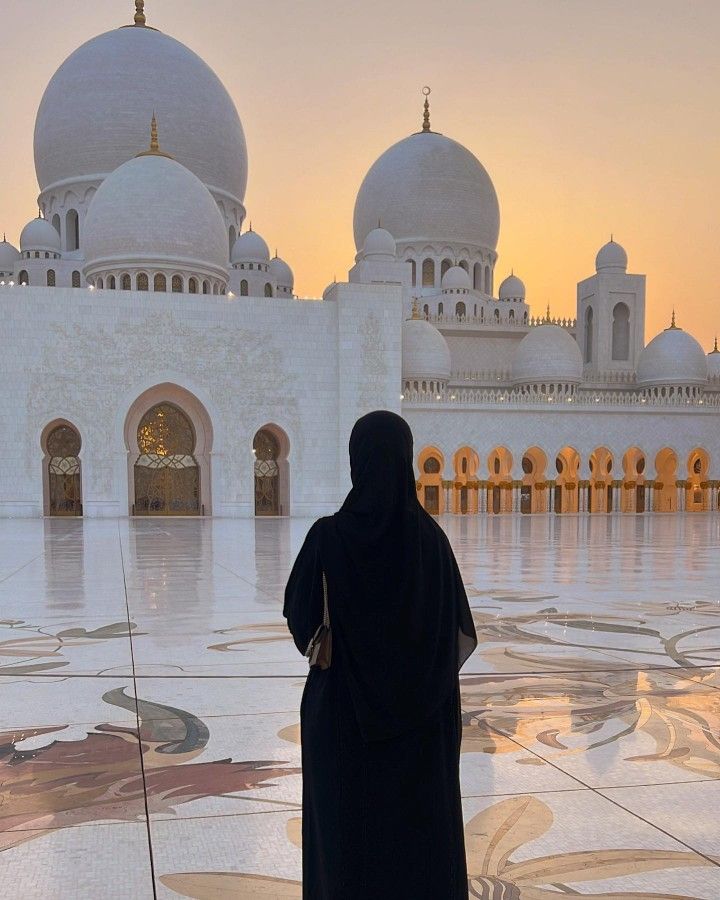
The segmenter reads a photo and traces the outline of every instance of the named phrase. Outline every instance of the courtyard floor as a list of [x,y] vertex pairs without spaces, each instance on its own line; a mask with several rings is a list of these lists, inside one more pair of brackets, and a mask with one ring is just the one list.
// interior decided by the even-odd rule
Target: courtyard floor
[[[284,582],[309,520],[21,520],[0,522],[0,888],[3,898],[274,898],[301,898],[299,704],[307,665],[290,642],[281,614]],[[719,898],[720,888],[720,514],[649,516],[447,518],[442,520],[457,553],[481,642],[462,674],[464,729],[462,774],[471,896],[548,900],[561,896]]]

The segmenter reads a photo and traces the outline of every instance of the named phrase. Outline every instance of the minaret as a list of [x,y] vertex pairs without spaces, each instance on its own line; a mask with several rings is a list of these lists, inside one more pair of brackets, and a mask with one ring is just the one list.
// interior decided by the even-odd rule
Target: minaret
[[596,254],[596,273],[577,284],[577,320],[576,337],[582,353],[586,372],[602,383],[605,374],[609,384],[629,378],[635,370],[644,344],[645,312],[645,276],[627,273],[627,253],[611,234],[610,239]]

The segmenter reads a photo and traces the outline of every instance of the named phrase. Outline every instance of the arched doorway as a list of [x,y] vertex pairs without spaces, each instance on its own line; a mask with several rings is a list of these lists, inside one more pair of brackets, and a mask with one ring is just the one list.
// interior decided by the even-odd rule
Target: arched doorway
[[257,431],[253,440],[254,476],[254,507],[256,516],[280,516],[289,514],[289,497],[288,482],[289,468],[287,460],[289,442],[285,432],[273,425],[266,425]]
[[81,469],[80,457],[81,441],[78,431],[69,422],[59,422],[46,429],[42,442],[45,455],[44,463],[45,515],[66,517],[83,516],[82,502]]
[[695,448],[688,457],[688,476],[686,492],[686,510],[691,511],[701,511],[709,509],[709,487],[707,478],[710,461],[707,452],[700,448]]
[[466,446],[458,450],[454,457],[454,471],[455,477],[453,495],[453,512],[457,514],[474,514],[478,512],[478,492],[477,471],[479,464],[479,457],[475,451]]
[[444,512],[444,500],[442,492],[442,474],[444,466],[444,457],[436,447],[426,447],[420,453],[418,459],[418,466],[420,473],[418,484],[418,493],[419,499],[426,511],[432,515],[439,515]]
[[578,497],[578,473],[580,465],[580,457],[577,451],[571,447],[563,447],[556,457],[556,468],[557,474],[554,495],[554,510],[556,514],[577,513],[579,508]]
[[663,448],[658,453],[655,460],[656,476],[654,494],[654,512],[675,512],[677,508],[677,456],[671,448]]
[[590,456],[589,461],[590,477],[587,489],[587,512],[592,513],[611,513],[613,509],[613,456],[606,447],[598,447]]
[[523,473],[522,480],[520,509],[523,514],[529,514],[547,511],[545,473],[547,464],[546,454],[539,447],[532,447],[526,451],[522,459],[522,469]]
[[629,513],[644,513],[646,509],[646,487],[645,483],[646,461],[645,453],[637,447],[632,447],[626,451],[623,457],[623,484],[621,496],[621,511]]
[[142,417],[137,429],[137,443],[139,455],[134,465],[134,483],[135,495],[133,511],[135,515],[183,516],[200,514],[200,470],[194,454],[196,441],[192,422],[179,407],[169,402],[161,402],[150,408]]
[[513,461],[512,454],[504,447],[498,447],[492,450],[488,458],[488,485],[487,507],[488,513],[498,514],[512,512],[512,467]]

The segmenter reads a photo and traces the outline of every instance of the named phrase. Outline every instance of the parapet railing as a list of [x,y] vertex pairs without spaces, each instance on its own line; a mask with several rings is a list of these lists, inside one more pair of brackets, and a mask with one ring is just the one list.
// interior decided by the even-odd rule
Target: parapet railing
[[464,405],[565,407],[571,405],[584,408],[603,407],[670,407],[674,408],[705,407],[720,408],[720,393],[706,393],[700,396],[692,397],[677,395],[671,397],[647,396],[638,391],[576,391],[573,395],[520,393],[506,388],[475,388],[459,386],[440,392],[406,389],[402,395],[402,402],[439,405],[452,404]]

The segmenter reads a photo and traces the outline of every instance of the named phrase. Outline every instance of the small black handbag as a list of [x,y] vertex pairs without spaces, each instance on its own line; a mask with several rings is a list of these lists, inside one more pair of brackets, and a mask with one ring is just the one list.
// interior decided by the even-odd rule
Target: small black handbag
[[321,669],[326,669],[330,667],[332,658],[332,634],[329,617],[327,581],[324,571],[322,575],[324,608],[322,624],[318,628],[310,641],[304,655],[308,658],[310,667],[317,667]]

